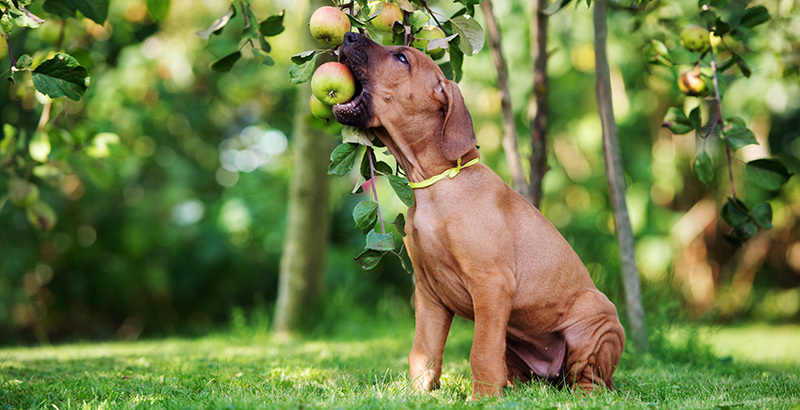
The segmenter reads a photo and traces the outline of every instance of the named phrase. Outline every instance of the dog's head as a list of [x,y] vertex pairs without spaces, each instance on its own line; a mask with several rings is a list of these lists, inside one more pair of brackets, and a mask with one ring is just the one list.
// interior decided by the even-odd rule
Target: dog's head
[[476,144],[471,117],[465,105],[457,84],[447,79],[437,64],[421,51],[408,47],[394,46],[384,47],[358,34],[352,32],[346,34],[339,53],[339,60],[352,71],[358,83],[356,96],[348,103],[334,105],[333,112],[338,122],[363,128],[385,128],[395,140],[403,135],[412,138],[425,130],[428,135],[433,127],[440,127],[442,152],[447,159],[453,161],[462,156]]

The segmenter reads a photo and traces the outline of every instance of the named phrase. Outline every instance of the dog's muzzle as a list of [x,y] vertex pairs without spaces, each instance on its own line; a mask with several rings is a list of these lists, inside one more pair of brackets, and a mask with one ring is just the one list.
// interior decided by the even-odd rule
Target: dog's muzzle
[[364,128],[372,116],[371,111],[371,96],[369,92],[369,81],[367,77],[368,54],[365,50],[371,40],[356,33],[350,32],[345,34],[343,42],[339,50],[339,62],[347,66],[353,74],[357,82],[355,96],[349,102],[333,105],[333,112],[337,121],[343,124]]

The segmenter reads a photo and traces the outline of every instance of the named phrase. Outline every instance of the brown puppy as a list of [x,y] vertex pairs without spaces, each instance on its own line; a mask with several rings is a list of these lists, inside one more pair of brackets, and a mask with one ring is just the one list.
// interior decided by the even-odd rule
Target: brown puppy
[[[559,232],[535,208],[481,163],[462,168],[457,175],[414,190],[415,206],[408,209],[405,242],[414,266],[416,290],[415,303],[416,327],[414,343],[409,356],[410,377],[417,389],[430,390],[439,386],[445,342],[455,313],[475,322],[470,361],[473,378],[473,398],[495,395],[512,380],[528,381],[533,377],[557,381],[591,390],[597,385],[612,388],[612,377],[623,349],[625,336],[614,305],[594,285],[580,259]],[[333,106],[338,122],[365,128],[373,128],[412,182],[424,181],[479,157],[471,119],[456,83],[446,79],[437,65],[423,53],[409,47],[383,47],[355,33],[348,33],[340,50],[340,61],[350,67],[361,86],[361,92],[350,103]]]

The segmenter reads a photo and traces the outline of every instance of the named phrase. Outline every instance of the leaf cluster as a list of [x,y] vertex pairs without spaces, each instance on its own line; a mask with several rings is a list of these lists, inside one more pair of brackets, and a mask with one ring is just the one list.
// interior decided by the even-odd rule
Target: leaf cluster
[[214,71],[221,72],[229,72],[242,56],[242,49],[248,45],[253,55],[261,59],[264,66],[271,66],[275,64],[274,59],[270,56],[271,46],[267,39],[282,33],[286,29],[283,25],[284,11],[270,16],[259,23],[247,0],[239,0],[237,4],[234,0],[224,14],[218,18],[207,28],[196,33],[201,39],[208,40],[214,35],[219,35],[228,24],[239,16],[242,20],[243,28],[239,36],[239,48],[212,62],[209,67]]
[[[404,236],[405,218],[403,213],[398,213],[392,222],[388,222],[383,219],[378,199],[375,183],[375,176],[382,176],[386,177],[395,193],[405,205],[410,207],[414,205],[414,196],[407,179],[399,174],[399,166],[396,173],[388,163],[376,159],[371,139],[366,141],[370,144],[361,144],[357,142],[351,142],[346,140],[332,151],[328,174],[342,176],[354,168],[356,159],[359,155],[362,146],[364,147],[359,169],[359,177],[352,193],[362,193],[365,182],[372,181],[373,199],[361,201],[355,206],[352,214],[356,229],[361,230],[366,237],[365,249],[354,260],[364,269],[372,269],[379,263],[382,257],[389,253],[396,255],[405,269],[411,273],[410,264],[402,246],[396,251],[395,234],[386,231],[386,223],[393,225],[399,235]],[[348,134],[357,135],[361,138],[366,138],[362,131],[352,127],[346,127]],[[377,138],[373,139],[378,142]]]
[[[676,134],[685,134],[693,131],[703,140],[702,149],[693,161],[692,168],[696,177],[707,186],[715,178],[712,157],[707,151],[707,139],[713,136],[720,138],[727,153],[731,192],[731,196],[721,210],[722,219],[732,228],[732,232],[725,237],[734,243],[740,244],[750,238],[759,228],[768,229],[772,228],[772,207],[766,202],[756,204],[751,211],[745,203],[736,197],[731,161],[732,153],[748,145],[758,144],[756,137],[741,117],[733,116],[723,119],[722,99],[727,87],[725,72],[736,68],[743,77],[751,76],[751,70],[741,54],[726,44],[725,39],[730,37],[736,40],[744,40],[754,28],[769,21],[770,17],[766,7],[756,6],[745,9],[746,4],[733,3],[729,5],[727,0],[700,0],[698,4],[700,21],[720,42],[701,53],[693,53],[695,57],[694,67],[707,87],[713,90],[709,100],[716,109],[705,124],[701,121],[701,106],[696,107],[687,114],[682,108],[670,107],[663,120],[663,126]],[[792,175],[778,158],[764,158],[747,162],[745,166],[745,176],[750,183],[766,191],[777,191]],[[653,39],[644,46],[644,57],[649,63],[672,68],[674,62],[666,45],[661,40]],[[738,21],[724,21],[719,12],[726,7],[732,10],[731,16],[738,16]],[[716,61],[720,49],[725,51],[731,56],[721,64]]]

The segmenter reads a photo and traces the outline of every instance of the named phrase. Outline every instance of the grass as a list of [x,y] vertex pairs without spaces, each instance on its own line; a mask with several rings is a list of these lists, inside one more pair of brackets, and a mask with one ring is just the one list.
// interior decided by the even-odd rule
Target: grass
[[333,408],[389,409],[404,408],[569,409],[737,409],[741,408],[800,409],[800,326],[770,327],[763,326],[666,332],[654,346],[654,354],[638,355],[626,351],[616,377],[616,390],[585,396],[539,383],[509,388],[501,398],[470,402],[471,381],[467,359],[471,342],[471,324],[461,320],[455,324],[447,347],[442,389],[422,396],[410,392],[406,375],[406,356],[413,337],[413,323],[406,319],[383,325],[339,328],[339,333],[322,338],[297,338],[280,340],[270,335],[251,331],[236,331],[195,339],[174,339],[110,343],[85,343],[53,347],[0,349],[0,409],[45,409],[185,408],[222,409],[271,408],[284,409]]

